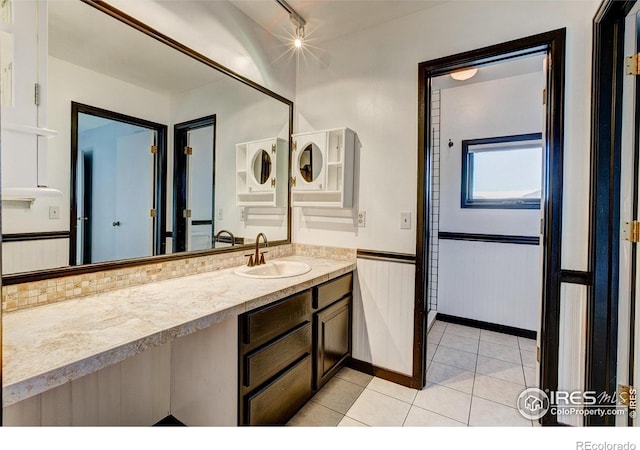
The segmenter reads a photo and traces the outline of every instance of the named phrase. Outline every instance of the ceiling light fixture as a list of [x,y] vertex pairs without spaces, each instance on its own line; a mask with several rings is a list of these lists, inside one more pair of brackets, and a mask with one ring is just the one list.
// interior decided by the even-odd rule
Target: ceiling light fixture
[[472,69],[467,69],[459,71],[453,72],[449,75],[455,80],[460,81],[464,81],[469,79],[476,75],[479,69],[475,68],[470,68]]
[[288,4],[286,0],[275,0],[279,5],[289,13],[289,17],[292,23],[296,26],[295,33],[293,37],[293,44],[295,48],[301,48],[304,43],[304,38],[305,32],[304,28],[306,24],[306,20],[301,16]]

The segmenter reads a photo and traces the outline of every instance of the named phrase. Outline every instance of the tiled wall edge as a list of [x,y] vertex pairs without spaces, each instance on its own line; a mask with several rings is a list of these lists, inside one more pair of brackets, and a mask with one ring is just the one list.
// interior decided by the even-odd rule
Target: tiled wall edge
[[[2,287],[2,311],[9,312],[74,299],[109,291],[174,278],[238,266],[245,264],[247,248],[236,252],[180,259],[143,265],[129,268],[123,268],[12,285]],[[270,258],[277,258],[294,255],[308,256],[356,262],[356,249],[319,246],[303,244],[286,244],[269,248]]]

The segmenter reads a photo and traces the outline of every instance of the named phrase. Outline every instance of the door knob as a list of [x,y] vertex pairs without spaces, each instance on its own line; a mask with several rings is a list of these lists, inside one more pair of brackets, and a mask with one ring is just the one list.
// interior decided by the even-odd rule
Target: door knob
[[112,221],[112,226],[117,227],[115,226],[120,226],[120,221],[114,221],[113,223]]
[[84,216],[80,216],[76,218],[78,219],[76,220],[84,221],[88,220],[88,217]]

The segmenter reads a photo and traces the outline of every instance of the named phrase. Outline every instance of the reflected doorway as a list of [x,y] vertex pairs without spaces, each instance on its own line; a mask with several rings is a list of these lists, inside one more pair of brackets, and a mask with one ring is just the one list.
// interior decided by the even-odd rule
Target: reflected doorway
[[165,173],[160,166],[166,139],[166,126],[80,104],[73,103],[72,122],[72,162],[71,187],[72,191],[71,232],[71,264],[87,264],[150,256],[163,253],[162,238],[158,225],[162,218],[164,207],[160,207],[159,173]]

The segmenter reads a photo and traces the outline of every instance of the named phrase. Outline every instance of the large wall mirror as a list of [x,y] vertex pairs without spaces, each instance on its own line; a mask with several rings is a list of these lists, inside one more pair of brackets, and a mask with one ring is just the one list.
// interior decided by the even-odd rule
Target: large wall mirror
[[[221,67],[214,62],[174,42],[139,23],[102,4],[80,1],[50,1],[46,3],[47,20],[45,45],[39,45],[38,61],[46,64],[46,79],[41,80],[40,116],[46,118],[46,128],[58,133],[45,138],[46,161],[38,156],[38,171],[46,170],[46,187],[62,194],[28,201],[6,195],[26,178],[18,173],[24,165],[17,154],[5,151],[9,141],[5,118],[15,109],[11,102],[3,101],[2,207],[3,277],[9,283],[35,276],[42,278],[73,272],[80,265],[82,271],[144,261],[176,253],[225,251],[255,242],[257,233],[265,232],[271,244],[290,241],[289,201],[250,205],[238,201],[238,144],[271,140],[280,143],[256,163],[261,173],[269,168],[271,159],[289,168],[292,102]],[[20,49],[17,37],[13,49],[13,79],[20,75]],[[288,191],[288,179],[282,179],[278,190]],[[13,2],[17,21],[19,2]],[[8,177],[11,189],[3,181]]]

